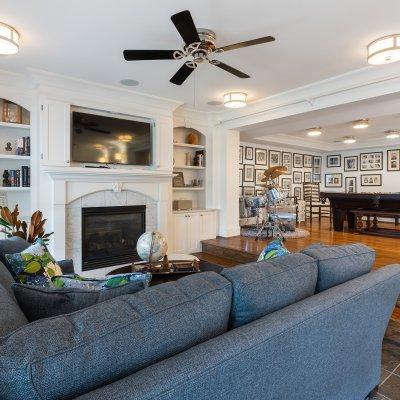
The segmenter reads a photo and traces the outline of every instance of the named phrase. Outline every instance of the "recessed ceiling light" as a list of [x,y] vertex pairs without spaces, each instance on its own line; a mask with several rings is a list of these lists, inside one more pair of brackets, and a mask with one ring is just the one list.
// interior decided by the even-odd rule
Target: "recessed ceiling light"
[[400,137],[400,131],[396,130],[390,130],[385,132],[386,134],[386,138],[389,139],[396,139]]
[[369,120],[367,119],[362,119],[353,122],[353,128],[356,129],[364,129],[369,127]]
[[356,141],[355,137],[351,136],[348,136],[343,138],[344,139],[343,142],[347,144],[352,144],[356,142]]
[[322,134],[322,131],[320,127],[314,127],[316,128],[312,128],[307,131],[307,135],[311,137],[318,136]]
[[241,108],[246,106],[247,104],[247,94],[242,92],[228,92],[230,93],[226,93],[223,97],[223,102],[225,107],[230,108]]
[[0,55],[10,55],[18,53],[19,49],[19,40],[20,36],[16,29],[4,23],[0,22]]
[[374,41],[367,46],[368,63],[374,65],[388,64],[393,62],[400,61],[400,34],[392,34],[378,39]]
[[120,85],[121,84],[125,86],[137,86],[139,85],[139,81],[132,79],[123,79],[120,81]]
[[224,104],[220,101],[210,101],[206,103],[209,105],[212,106],[218,106]]

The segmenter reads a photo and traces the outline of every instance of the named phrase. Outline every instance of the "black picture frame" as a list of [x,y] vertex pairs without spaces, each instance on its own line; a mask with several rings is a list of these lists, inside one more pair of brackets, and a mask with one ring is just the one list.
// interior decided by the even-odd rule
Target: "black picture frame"
[[303,183],[312,183],[312,173],[309,171],[305,171],[304,174],[303,179]]
[[[357,177],[353,176],[354,177],[345,177],[345,192],[348,193],[357,193]],[[350,191],[348,190],[349,186],[348,181],[349,183],[350,179],[353,179],[355,184],[354,183],[355,189],[354,191]]]
[[174,187],[176,188],[185,187],[185,181],[183,172],[174,172],[174,175],[172,180],[173,186]]
[[[303,154],[303,167],[306,168],[312,168],[313,166],[313,156],[308,154]],[[307,163],[306,161],[307,159]]]
[[256,167],[254,174],[254,181],[256,186],[261,186],[266,183],[265,182],[261,182],[261,180],[257,179],[259,176],[260,174],[263,179],[265,176],[264,174],[265,170],[266,169],[257,169]]
[[[344,171],[347,172],[351,172],[358,171],[358,156],[356,155],[352,156],[347,156],[343,158],[344,166]],[[350,160],[354,160],[353,165],[354,163],[354,167],[353,168],[349,168],[348,163],[348,161],[352,161]]]
[[[342,188],[343,186],[343,174],[341,173],[326,173],[325,176],[325,187],[328,188]],[[328,182],[329,177],[338,178],[339,180],[337,184],[333,184]]]
[[[292,170],[293,156],[291,152],[286,152],[282,151],[281,158],[281,165],[287,167],[287,173],[286,171],[285,175],[290,175],[292,174]],[[285,161],[285,159],[287,156],[289,160]]]
[[239,164],[243,164],[243,150],[244,150],[242,145],[240,145],[239,148]]
[[[243,196],[254,196],[255,192],[255,187],[253,186],[243,186]],[[247,193],[245,192],[248,191]]]
[[[250,182],[254,183],[254,169],[255,171],[254,165],[248,164],[244,164],[243,173],[243,183],[247,183]],[[250,179],[248,179],[247,174],[247,170],[251,170],[252,172],[252,178]]]
[[[382,186],[382,174],[361,174],[360,178],[361,182],[361,186],[375,186],[377,187]],[[365,183],[364,178],[367,178],[365,177],[374,178],[372,177],[377,177],[379,182],[376,185],[375,182],[369,183]]]
[[239,186],[243,186],[243,169],[241,169],[243,168],[239,169]]
[[[273,150],[269,150],[269,158],[268,163],[269,167],[279,166],[281,162],[281,151]],[[278,161],[276,163],[271,161],[273,156],[277,156],[278,157]]]
[[[326,167],[329,168],[340,168],[341,166],[341,154],[334,154],[330,155],[327,155],[327,163]],[[332,160],[333,158],[337,158],[338,160],[338,164],[331,165],[330,162],[331,158]]]
[[293,188],[293,192],[294,196],[298,199],[296,200],[302,200],[302,188],[300,187],[295,187]]
[[[390,149],[388,150],[387,151],[387,171],[389,172],[396,171],[400,171],[400,149]],[[396,158],[393,158],[393,154],[397,155],[396,156]]]
[[293,171],[293,184],[302,184],[303,182],[303,175],[302,171]]
[[[359,158],[360,167],[360,171],[379,171],[383,170],[383,152],[371,152],[367,153],[360,153]],[[371,166],[373,164],[377,165],[376,164],[377,155],[379,155],[380,159],[380,167],[373,166],[375,167],[372,168],[365,168],[365,165]]]
[[[267,149],[255,148],[255,163],[256,165],[260,165],[267,166],[268,160],[268,153]],[[258,158],[258,154],[264,154],[265,157],[264,158],[265,162],[259,162]]]
[[254,159],[254,148],[249,146],[246,146],[245,149],[244,159],[248,161],[253,161]]
[[[293,153],[293,168],[303,168],[303,154],[297,153]],[[298,162],[296,162],[296,158],[297,160]]]

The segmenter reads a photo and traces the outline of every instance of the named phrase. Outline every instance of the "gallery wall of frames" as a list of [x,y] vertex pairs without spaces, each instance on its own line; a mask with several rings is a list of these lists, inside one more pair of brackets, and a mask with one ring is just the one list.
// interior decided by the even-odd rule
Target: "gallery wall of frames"
[[286,166],[288,170],[287,174],[279,176],[279,184],[282,189],[286,191],[289,196],[296,196],[302,199],[303,185],[304,182],[322,182],[323,177],[322,170],[323,155],[313,152],[306,152],[295,149],[274,147],[245,142],[241,142],[239,150],[239,186],[241,195],[259,195],[265,192],[261,180],[264,176],[264,171],[270,167],[282,165]]
[[323,181],[320,188],[331,191],[350,192],[400,192],[400,146],[387,147],[357,150],[350,150],[343,152],[336,152],[323,155]]

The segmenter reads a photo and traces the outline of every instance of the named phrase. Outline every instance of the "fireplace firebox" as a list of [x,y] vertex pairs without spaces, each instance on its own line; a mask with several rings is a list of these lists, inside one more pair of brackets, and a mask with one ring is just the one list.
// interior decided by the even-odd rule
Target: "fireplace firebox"
[[145,220],[146,206],[119,206],[117,207],[98,207],[82,208],[82,270],[84,271],[101,268],[124,265],[140,260],[136,250],[136,244],[138,239],[145,231]]

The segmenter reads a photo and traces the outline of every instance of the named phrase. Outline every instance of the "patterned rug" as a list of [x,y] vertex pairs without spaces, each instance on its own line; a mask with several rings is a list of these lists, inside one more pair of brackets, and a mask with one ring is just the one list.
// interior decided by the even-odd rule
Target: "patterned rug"
[[[310,235],[309,231],[300,228],[296,228],[295,231],[289,231],[283,232],[283,237],[288,239],[291,238],[298,238],[307,237]],[[241,236],[248,237],[255,237],[257,234],[258,230],[254,227],[242,227],[241,230]],[[269,237],[266,230],[265,229],[260,237],[260,238],[264,239]]]

